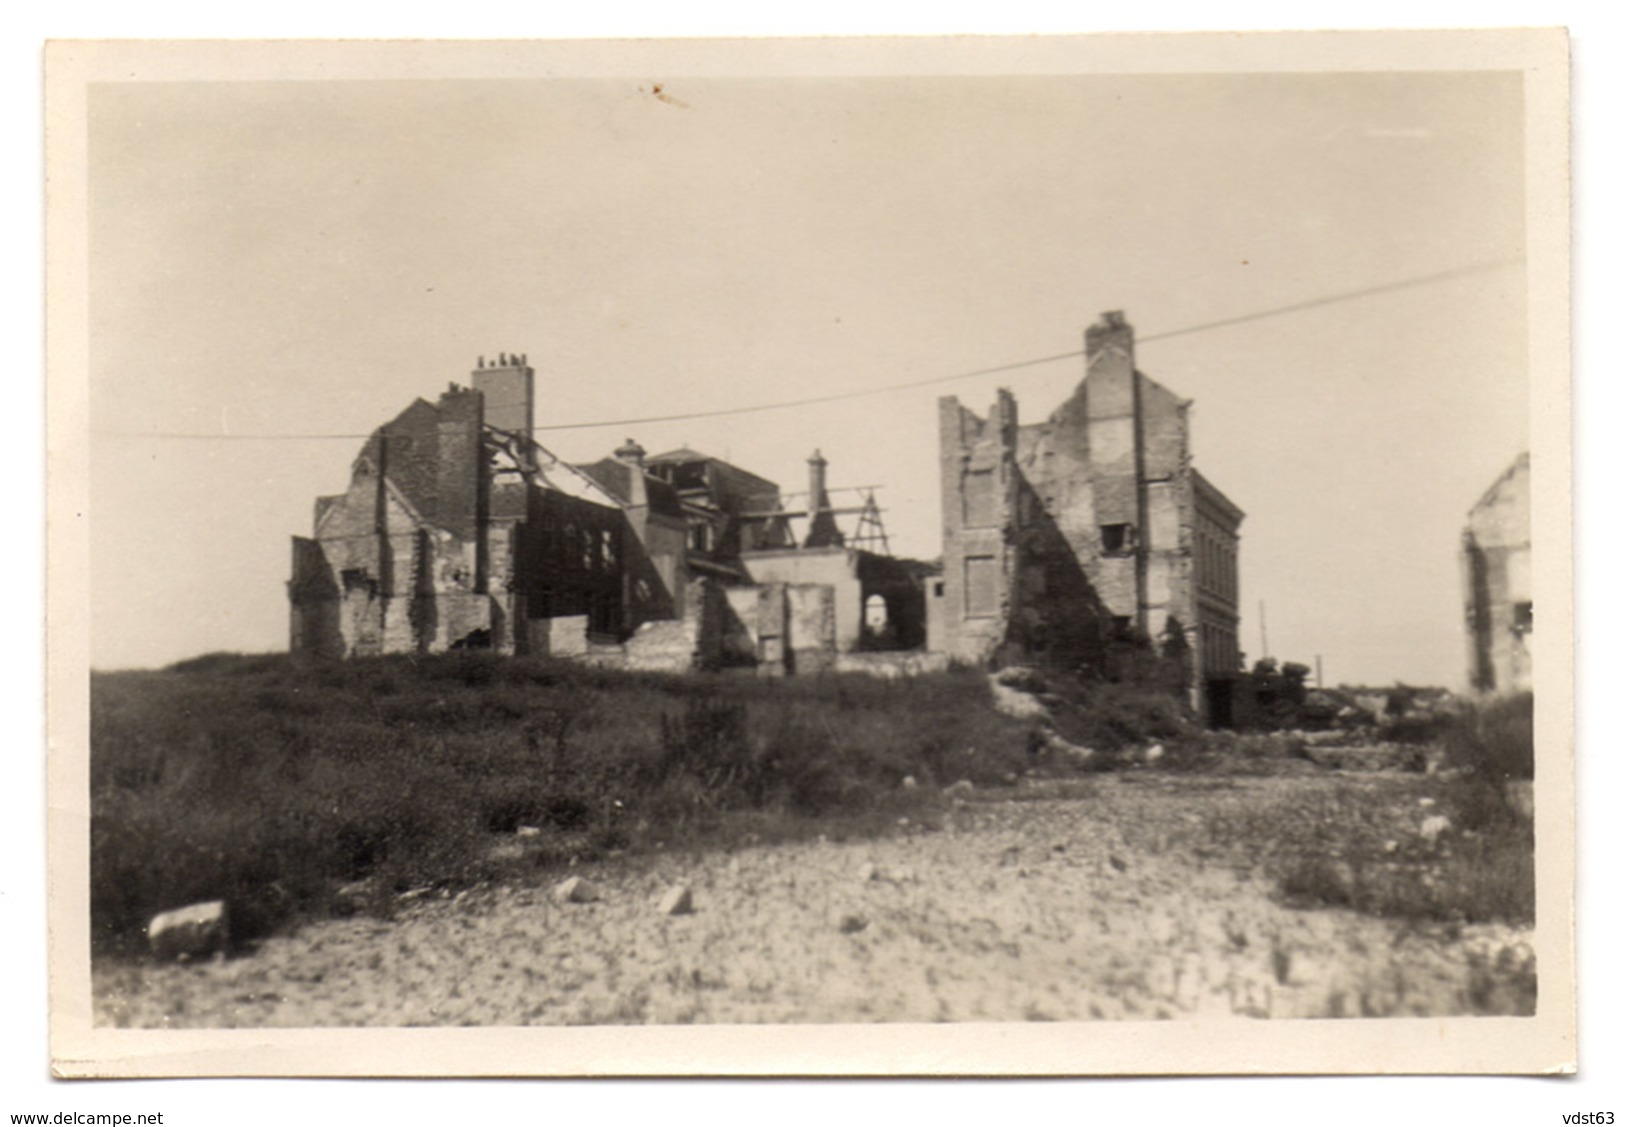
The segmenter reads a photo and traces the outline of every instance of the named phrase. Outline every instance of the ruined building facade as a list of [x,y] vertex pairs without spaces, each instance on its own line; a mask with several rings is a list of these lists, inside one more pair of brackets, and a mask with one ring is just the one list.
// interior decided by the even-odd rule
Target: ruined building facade
[[1242,511],[1192,467],[1188,402],[1136,370],[1133,331],[1118,313],[1109,313],[1085,332],[1085,377],[1068,400],[1042,422],[1022,425],[1014,397],[1003,390],[984,418],[947,396],[939,404],[944,549],[941,580],[932,589],[930,613],[940,646],[956,660],[979,663],[998,660],[1035,661],[1111,675],[1113,655],[1132,642],[1156,655],[1169,686],[1181,688],[1209,723],[1228,724],[1239,670],[1237,562]]
[[1532,686],[1529,637],[1533,629],[1530,505],[1530,462],[1528,453],[1519,456],[1470,511],[1463,535],[1462,560],[1465,592],[1469,682],[1473,689],[1484,692],[1529,690]]
[[630,438],[609,457],[584,465],[565,464],[534,442],[535,374],[523,356],[500,356],[492,366],[481,360],[468,387],[453,385],[433,403],[419,399],[371,435],[354,461],[347,492],[317,499],[312,536],[293,538],[290,643],[293,652],[341,657],[472,649],[573,656],[635,668],[676,670],[734,664],[778,672],[860,665],[868,656],[925,648],[925,566],[847,544],[825,486],[826,462],[816,451],[810,460],[807,504],[790,509],[775,482],[688,448],[652,456]]

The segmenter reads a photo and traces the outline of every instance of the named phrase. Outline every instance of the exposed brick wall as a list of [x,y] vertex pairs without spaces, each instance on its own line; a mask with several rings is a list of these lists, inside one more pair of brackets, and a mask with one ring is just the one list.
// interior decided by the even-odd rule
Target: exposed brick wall
[[502,431],[529,435],[534,423],[534,370],[517,357],[508,363],[476,368],[471,374],[472,387],[483,396],[485,422]]
[[785,584],[790,668],[797,674],[819,673],[833,669],[837,652],[835,589],[827,584]]
[[822,585],[831,589],[833,621],[833,647],[847,652],[859,648],[862,629],[862,604],[866,593],[858,575],[859,558],[867,554],[842,547],[828,547],[816,549],[780,550],[745,554],[742,563],[753,582],[761,584]]
[[1468,638],[1469,684],[1481,691],[1507,691],[1529,689],[1533,679],[1529,637],[1533,629],[1530,466],[1529,456],[1524,454],[1500,477],[1469,513],[1462,552]]
[[[1190,455],[1189,402],[1136,371],[1132,328],[1118,315],[1109,314],[1085,332],[1085,380],[1044,422],[1019,426],[1014,401],[1004,392],[985,421],[946,397],[939,406],[944,535],[942,597],[929,600],[933,647],[961,660],[983,662],[1005,656],[1105,671],[1112,638],[1136,634],[1168,655],[1189,686],[1199,690],[1201,669],[1190,655],[1205,625],[1236,629],[1233,596],[1225,615],[1203,611],[1196,594],[1197,500]],[[1229,524],[1209,518],[1208,536],[1223,540],[1233,563],[1240,512],[1209,487]],[[987,488],[1001,474],[1008,474],[1009,490]]]
[[940,606],[944,647],[952,658],[971,663],[986,663],[1008,640],[1018,584],[1016,544],[1018,473],[1015,462],[1018,422],[1015,399],[1002,390],[985,419],[962,407],[955,396],[939,400],[940,469],[943,509],[943,595]]
[[424,516],[464,541],[476,541],[484,514],[486,476],[482,435],[483,397],[473,390],[455,389],[440,397],[435,464],[437,475],[436,506]]

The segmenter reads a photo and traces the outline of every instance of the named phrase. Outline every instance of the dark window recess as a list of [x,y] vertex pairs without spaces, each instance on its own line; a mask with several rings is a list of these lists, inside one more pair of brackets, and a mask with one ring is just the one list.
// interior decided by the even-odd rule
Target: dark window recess
[[1133,524],[1123,523],[1100,525],[1102,551],[1107,554],[1121,554],[1131,552],[1135,546],[1135,532]]
[[364,590],[376,595],[378,583],[365,569],[343,569],[340,574],[341,582],[346,592]]
[[1533,626],[1533,617],[1532,602],[1526,601],[1513,604],[1512,625],[1513,632],[1520,635],[1532,632]]
[[618,606],[613,598],[600,594],[594,594],[588,597],[588,631],[596,635],[611,636],[616,633],[618,626]]

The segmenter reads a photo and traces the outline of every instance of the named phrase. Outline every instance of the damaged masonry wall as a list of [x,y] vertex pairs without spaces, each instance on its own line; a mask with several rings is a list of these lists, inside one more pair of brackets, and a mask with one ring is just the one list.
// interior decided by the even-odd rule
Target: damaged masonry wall
[[1529,636],[1533,630],[1530,504],[1530,458],[1525,452],[1501,475],[1469,513],[1462,549],[1468,643],[1469,684],[1480,692],[1519,691],[1533,687]]
[[530,648],[533,620],[582,615],[591,630],[614,636],[643,617],[672,612],[672,594],[649,583],[628,591],[624,582],[629,556],[641,571],[658,576],[658,568],[626,536],[624,511],[613,496],[571,467],[541,465],[543,453],[529,438],[534,376],[521,356],[475,370],[473,387],[452,386],[434,403],[419,399],[372,435],[353,464],[347,492],[317,500],[312,537],[294,539],[290,639],[293,652],[341,656],[436,652],[467,647],[520,653]]
[[354,655],[445,650],[471,635],[486,639],[512,622],[511,593],[490,587],[491,564],[504,568],[510,552],[510,525],[488,520],[489,491],[479,467],[482,456],[482,398],[479,392],[453,387],[434,405],[418,399],[390,423],[374,433],[354,463],[347,493],[317,499],[313,538],[295,538],[290,598],[292,603],[291,644],[296,652]]
[[[812,456],[813,486],[807,512],[787,513],[776,483],[686,448],[650,458],[631,438],[610,457],[585,466],[565,466],[533,441],[534,373],[520,356],[475,369],[472,387],[452,386],[434,403],[419,399],[372,435],[353,464],[347,492],[317,499],[312,537],[294,537],[289,641],[293,652],[344,657],[476,648],[508,653],[543,653],[642,669],[680,670],[738,664],[782,672],[833,669],[837,653],[924,649],[927,566],[845,546],[822,482],[824,460]],[[795,544],[790,518],[808,520],[808,544]]]
[[1135,369],[1133,330],[1119,313],[1109,313],[1085,332],[1086,375],[1071,397],[1043,422],[1021,426],[1013,397],[1003,390],[984,420],[948,396],[939,404],[944,540],[943,579],[933,617],[941,622],[944,650],[962,661],[1029,660],[1105,672],[1112,641],[1137,636],[1147,640],[1178,669],[1177,678],[1210,722],[1228,723],[1230,685],[1239,668],[1236,566],[1242,512],[1191,467],[1188,403]]

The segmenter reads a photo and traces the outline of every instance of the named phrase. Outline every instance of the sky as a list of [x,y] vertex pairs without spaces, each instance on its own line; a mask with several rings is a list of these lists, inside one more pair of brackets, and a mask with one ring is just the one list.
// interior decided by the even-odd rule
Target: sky
[[[89,107],[92,666],[156,666],[207,651],[285,649],[290,536],[309,535],[314,497],[343,491],[364,434],[499,352],[525,352],[537,372],[537,439],[567,461],[594,461],[631,436],[652,452],[688,444],[799,490],[815,447],[829,460],[831,485],[877,485],[894,551],[923,559],[939,554],[936,397],[954,393],[978,411],[1009,386],[1026,422],[1047,417],[1083,376],[1077,357],[961,380],[948,376],[1073,352],[1102,310],[1123,310],[1141,338],[1139,370],[1193,401],[1195,465],[1242,508],[1242,650],[1323,665],[1326,683],[1462,685],[1466,659],[1457,550],[1467,511],[1530,440],[1522,88],[1516,72],[1006,76],[727,79],[721,78],[114,83],[93,87]],[[819,405],[659,423],[627,421],[870,391],[923,384]]]

